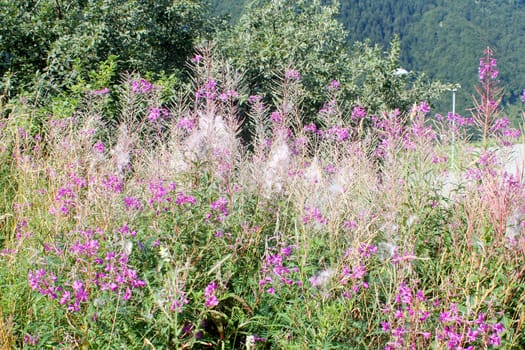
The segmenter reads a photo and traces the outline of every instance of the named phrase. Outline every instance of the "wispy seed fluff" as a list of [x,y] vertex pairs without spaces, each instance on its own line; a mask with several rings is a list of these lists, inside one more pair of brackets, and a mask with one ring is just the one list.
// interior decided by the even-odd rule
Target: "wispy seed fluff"
[[131,154],[135,140],[134,136],[130,134],[127,125],[123,123],[119,128],[117,141],[115,145],[111,151],[112,157],[115,167],[118,171],[122,173],[130,169],[131,165]]
[[217,162],[222,163],[231,163],[236,152],[237,148],[237,143],[234,131],[227,125],[222,116],[216,115],[213,111],[208,113],[199,113],[198,126],[186,140],[186,144],[187,156],[191,159],[195,160],[202,159],[212,159]]
[[262,184],[265,195],[270,196],[274,191],[278,193],[282,191],[287,178],[288,178],[288,171],[290,167],[291,155],[290,149],[286,141],[286,137],[282,134],[277,136],[275,142],[272,147],[268,160],[264,168],[263,173]]

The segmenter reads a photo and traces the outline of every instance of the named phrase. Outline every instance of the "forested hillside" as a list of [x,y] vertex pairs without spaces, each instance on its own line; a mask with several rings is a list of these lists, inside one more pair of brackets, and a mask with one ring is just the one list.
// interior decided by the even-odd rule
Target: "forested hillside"
[[[423,71],[431,78],[459,84],[463,87],[458,92],[458,112],[469,107],[477,77],[476,71],[480,53],[487,45],[494,49],[500,71],[500,77],[505,89],[504,102],[513,104],[518,103],[525,79],[525,65],[522,59],[525,55],[525,1],[521,0],[508,1],[442,0],[382,0],[378,1],[362,0],[341,0],[339,17],[348,32],[349,42],[369,40],[373,43],[379,43],[386,48],[396,33],[401,38],[401,61],[407,70]],[[230,14],[234,21],[239,15],[242,1],[231,1],[231,6],[225,1],[214,0],[215,8],[219,14]]]

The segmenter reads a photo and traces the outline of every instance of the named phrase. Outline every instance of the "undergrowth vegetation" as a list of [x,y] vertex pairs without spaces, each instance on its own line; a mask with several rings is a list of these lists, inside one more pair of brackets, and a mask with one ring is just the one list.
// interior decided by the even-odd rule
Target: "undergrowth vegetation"
[[[21,101],[1,104],[5,117],[0,124],[0,348],[115,349],[278,349],[431,349],[524,348],[525,307],[525,243],[522,220],[525,215],[525,192],[521,170],[504,171],[519,132],[480,102],[474,119],[458,115],[428,116],[429,106],[420,100],[407,114],[394,109],[371,115],[362,105],[347,106],[336,98],[339,84],[335,79],[325,88],[331,98],[317,114],[316,123],[303,123],[301,73],[291,67],[275,79],[274,103],[268,106],[262,96],[245,94],[238,75],[204,51],[193,58],[194,91],[165,100],[162,87],[136,74],[126,75],[116,88],[88,91],[73,113],[61,118],[31,119],[31,106]],[[484,148],[473,148],[467,140],[468,128],[482,127]],[[118,115],[105,118],[106,105],[118,106]],[[239,100],[247,101],[245,121],[238,110]],[[252,131],[251,137],[239,137],[243,123]]]

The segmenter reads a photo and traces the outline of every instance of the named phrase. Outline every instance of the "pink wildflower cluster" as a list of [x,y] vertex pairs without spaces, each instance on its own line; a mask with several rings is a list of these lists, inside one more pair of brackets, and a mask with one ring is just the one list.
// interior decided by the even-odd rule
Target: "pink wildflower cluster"
[[176,297],[171,297],[170,300],[171,304],[170,307],[170,311],[180,313],[183,311],[183,306],[188,304],[190,302],[189,301],[186,297],[186,293],[183,291],[179,291],[179,292]]
[[170,113],[168,109],[166,108],[160,107],[162,108],[154,107],[149,107],[149,112],[147,117],[150,122],[153,123],[164,119],[168,119],[170,117]]
[[206,287],[204,291],[205,302],[205,306],[208,308],[212,308],[218,305],[219,303],[218,299],[216,295],[218,287],[216,282],[210,282]]
[[367,114],[366,109],[358,105],[354,107],[351,114],[351,119],[355,121],[364,119],[365,118]]
[[236,90],[232,89],[225,89],[224,91],[220,91],[219,81],[218,83],[215,79],[210,78],[204,85],[199,87],[195,93],[195,97],[197,100],[204,99],[209,101],[218,100],[224,102],[232,101],[236,100],[239,96],[239,94]]
[[324,115],[332,115],[336,113],[337,105],[337,100],[333,99],[329,101],[324,103],[322,108],[319,110],[319,114]]
[[139,80],[134,80],[131,82],[132,92],[138,94],[143,94],[148,93],[152,91],[154,87],[153,84],[144,79],[137,79]]
[[327,139],[334,140],[339,142],[343,142],[349,140],[350,136],[350,132],[348,128],[337,126],[332,126],[332,127],[325,131],[323,136]]
[[327,89],[330,91],[338,91],[340,88],[340,83],[339,81],[334,79],[328,84]]
[[294,286],[292,285],[302,286],[302,280],[294,280],[293,274],[298,272],[298,268],[288,266],[290,262],[294,260],[292,253],[295,247],[291,246],[284,246],[278,250],[274,250],[274,253],[267,253],[263,262],[261,269],[261,273],[262,277],[259,281],[259,285],[261,288],[265,288],[266,293],[271,294],[276,294],[276,288],[280,288],[282,286]]
[[[385,350],[428,348],[433,341],[447,349],[456,350],[471,350],[488,346],[501,346],[501,335],[505,330],[501,323],[486,322],[487,315],[482,312],[475,315],[474,320],[469,319],[467,315],[461,315],[456,304],[450,303],[448,307],[442,310],[439,300],[431,301],[427,299],[422,289],[413,290],[404,280],[399,285],[393,304],[383,309],[384,314],[388,315],[388,319],[381,322],[381,330],[390,335],[390,341],[385,345]],[[436,327],[435,321],[439,322]]]
[[110,174],[112,175],[107,175],[103,178],[101,179],[101,183],[105,190],[109,191],[107,192],[118,194],[123,192],[124,184],[124,180],[117,175]]
[[432,333],[426,329],[428,323],[430,323],[431,312],[429,310],[429,302],[421,289],[418,289],[415,293],[405,281],[402,281],[398,287],[397,293],[395,296],[394,304],[383,309],[384,313],[390,316],[388,321],[381,321],[381,328],[383,332],[387,333],[391,336],[391,340],[386,345],[384,350],[399,349],[416,349],[418,345],[429,344]]
[[447,349],[453,349],[472,350],[489,346],[497,347],[501,345],[501,334],[506,330],[501,323],[488,322],[486,313],[480,312],[473,321],[463,317],[459,312],[457,305],[452,302],[448,308],[439,314],[439,320],[440,326],[436,333],[436,339],[440,342],[445,345]]
[[206,215],[207,219],[211,219],[223,222],[229,214],[228,205],[228,201],[227,199],[223,197],[219,197],[218,199],[212,202],[210,206],[211,210],[211,212]]
[[254,113],[259,114],[263,114],[266,109],[266,107],[264,103],[263,98],[261,95],[252,95],[248,97],[248,102],[250,105],[251,111]]
[[493,80],[498,78],[499,72],[497,69],[497,63],[496,59],[491,56],[493,56],[493,52],[490,48],[486,48],[483,53],[485,57],[480,58],[479,69],[478,67],[479,79],[480,81],[484,81],[488,79]]
[[366,243],[362,243],[357,250],[357,255],[353,249],[348,249],[345,253],[342,266],[342,272],[341,270],[339,281],[344,288],[342,296],[347,299],[351,299],[363,289],[368,289],[369,285],[365,278],[368,272],[366,265],[367,261],[374,255],[377,253],[377,247]]
[[71,173],[66,184],[59,188],[56,193],[54,200],[54,204],[48,211],[53,215],[60,215],[67,216],[71,214],[74,209],[78,207],[78,195],[82,188],[86,188],[88,183],[87,179],[74,173]]
[[320,225],[325,225],[328,223],[328,219],[324,217],[320,211],[317,207],[305,207],[305,213],[302,217],[302,220],[303,224],[314,223]]
[[93,151],[97,153],[103,154],[105,151],[105,146],[103,142],[99,140],[93,146]]
[[195,120],[194,118],[184,117],[182,118],[180,118],[177,122],[177,128],[178,128],[185,131],[189,133],[190,132],[194,129],[195,125]]
[[301,80],[301,76],[298,70],[288,69],[285,72],[285,79],[290,80],[294,80],[298,81]]
[[147,284],[139,278],[136,270],[130,268],[128,255],[122,252],[112,251],[105,252],[101,246],[107,238],[101,229],[91,230],[87,229],[71,233],[69,238],[72,242],[67,250],[51,246],[46,246],[46,252],[68,259],[72,259],[76,263],[72,264],[78,267],[73,270],[62,272],[60,285],[57,276],[52,272],[44,269],[30,270],[28,274],[29,285],[33,289],[66,307],[69,312],[81,312],[82,306],[89,303],[92,294],[98,291],[108,291],[114,293],[124,300],[130,300],[133,289],[142,288]]

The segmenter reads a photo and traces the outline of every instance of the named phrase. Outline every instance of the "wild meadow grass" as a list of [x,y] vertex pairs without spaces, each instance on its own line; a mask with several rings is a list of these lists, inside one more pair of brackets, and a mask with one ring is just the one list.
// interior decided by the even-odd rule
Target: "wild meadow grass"
[[[1,106],[6,117],[0,126],[1,213],[0,250],[0,349],[206,349],[458,349],[523,348],[525,312],[525,240],[524,236],[525,194],[521,170],[512,174],[504,173],[505,151],[518,135],[503,122],[483,126],[484,142],[496,142],[500,151],[469,146],[466,131],[480,121],[458,115],[430,116],[428,105],[422,100],[408,114],[394,110],[371,116],[357,104],[346,111],[337,99],[338,82],[334,80],[327,88],[333,96],[319,112],[317,123],[303,123],[301,112],[301,73],[289,68],[277,82],[273,104],[265,104],[263,97],[244,93],[235,73],[216,65],[204,54],[194,57],[195,93],[165,103],[160,96],[161,88],[137,75],[125,76],[120,87],[88,92],[81,108],[67,118],[47,118],[31,123],[32,107],[24,102]],[[120,114],[108,119],[105,107],[110,102],[119,106]],[[242,123],[250,126],[251,136],[240,137]],[[237,107],[245,101],[243,114]]]

